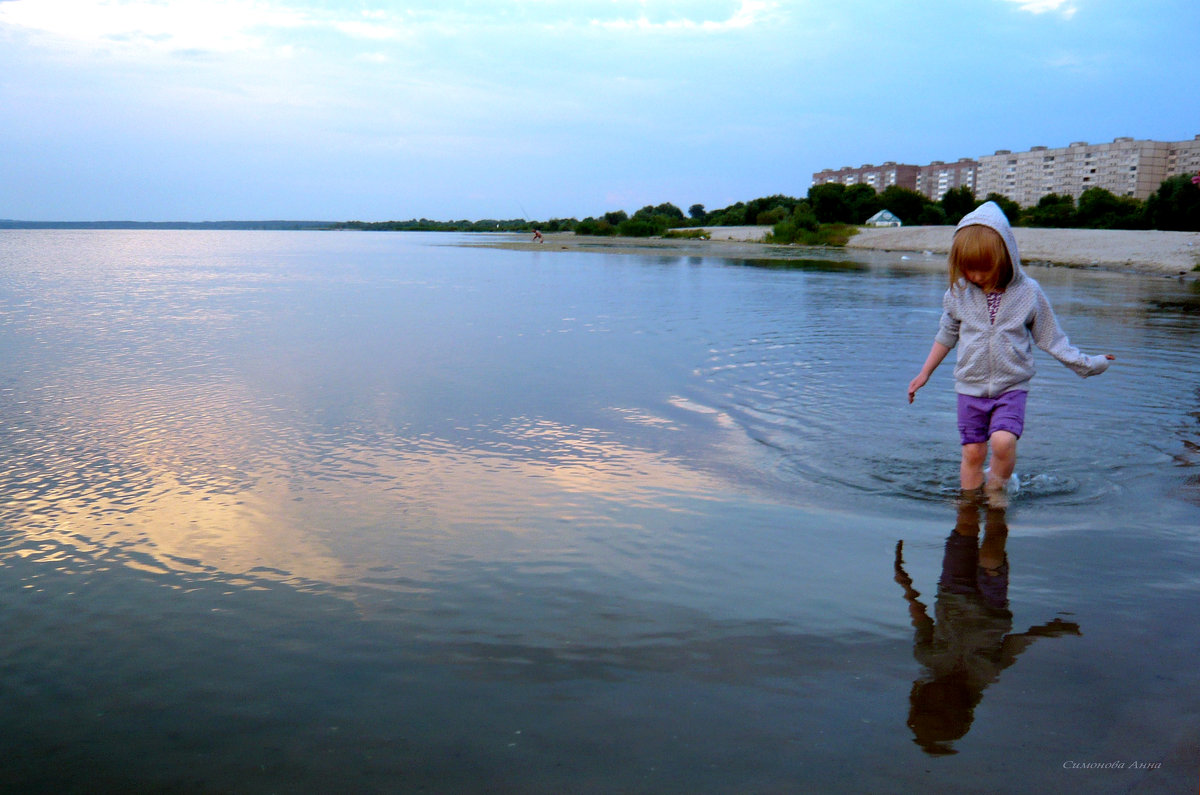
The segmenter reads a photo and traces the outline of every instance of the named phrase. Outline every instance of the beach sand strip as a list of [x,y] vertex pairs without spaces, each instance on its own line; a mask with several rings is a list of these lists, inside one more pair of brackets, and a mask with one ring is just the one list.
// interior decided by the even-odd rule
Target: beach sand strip
[[[1014,228],[1023,263],[1087,268],[1152,275],[1193,278],[1200,277],[1200,232],[1129,230],[1051,229],[1019,227]],[[546,234],[543,243],[521,236],[466,244],[495,248],[536,251],[586,251],[616,254],[646,254],[751,259],[798,259],[820,248],[761,243],[770,227],[710,227],[711,240],[577,236],[572,233]],[[950,226],[863,228],[846,244],[848,250],[947,255],[955,229]]]

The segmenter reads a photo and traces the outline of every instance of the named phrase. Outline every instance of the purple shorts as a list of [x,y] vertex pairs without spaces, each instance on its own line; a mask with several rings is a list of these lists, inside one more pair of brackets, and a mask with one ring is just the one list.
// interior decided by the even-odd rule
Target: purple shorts
[[986,442],[995,431],[1002,430],[1010,432],[1019,438],[1023,431],[1026,399],[1028,392],[1024,390],[1014,390],[1002,394],[994,398],[986,398],[957,394],[957,412],[958,424],[962,445]]

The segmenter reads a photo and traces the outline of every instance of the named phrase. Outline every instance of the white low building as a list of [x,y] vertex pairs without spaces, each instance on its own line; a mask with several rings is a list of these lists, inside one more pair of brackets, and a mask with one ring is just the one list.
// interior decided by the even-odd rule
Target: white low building
[[899,227],[903,224],[899,218],[888,210],[885,209],[878,212],[866,220],[865,225],[873,227]]

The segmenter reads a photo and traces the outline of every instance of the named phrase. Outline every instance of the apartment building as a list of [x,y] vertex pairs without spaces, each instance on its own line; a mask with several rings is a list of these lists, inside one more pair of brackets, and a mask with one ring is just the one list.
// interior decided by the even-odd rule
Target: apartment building
[[1078,198],[1088,188],[1101,187],[1117,195],[1146,200],[1168,176],[1200,173],[1200,134],[1190,141],[1164,142],[1120,137],[1107,144],[1072,143],[1065,147],[1053,148],[1038,146],[1024,152],[1001,150],[974,160],[966,157],[949,164],[938,161],[922,166],[886,163],[882,166],[865,165],[858,168],[827,169],[813,174],[813,183],[868,184],[880,191],[892,184],[914,190],[933,200],[940,200],[948,189],[967,186],[979,197],[994,193],[1008,197],[1023,206],[1035,205],[1043,196],[1052,193]]
[[929,165],[920,167],[916,183],[915,190],[933,201],[940,201],[947,191],[965,186],[975,193],[979,163],[975,160],[968,158],[962,158],[956,162],[948,164],[941,161],[934,161]]
[[856,168],[847,166],[837,170],[827,169],[813,174],[813,184],[840,183],[845,185],[864,184],[869,185],[879,192],[894,185],[915,191],[917,178],[921,168],[915,165],[901,164],[890,161],[878,166],[867,164]]
[[868,164],[856,168],[847,166],[840,169],[827,169],[813,174],[813,184],[840,183],[845,185],[866,184],[880,192],[892,185],[916,191],[935,201],[940,200],[947,190],[965,185],[975,191],[978,163],[968,158],[963,158],[956,162],[948,164],[940,160],[924,166],[887,162],[879,166]]
[[1073,143],[1063,148],[1034,147],[1029,151],[1017,153],[1004,150],[980,158],[978,189],[983,195],[993,192],[1007,196],[1023,206],[1033,205],[1050,192],[1079,198],[1085,190],[1095,187],[1103,188],[1119,196],[1129,196],[1143,200],[1150,196],[1172,172],[1168,165],[1181,144],[1123,137],[1106,144]]
[[1182,175],[1193,175],[1200,174],[1200,133],[1189,141],[1176,142],[1168,155],[1167,164],[1167,177]]

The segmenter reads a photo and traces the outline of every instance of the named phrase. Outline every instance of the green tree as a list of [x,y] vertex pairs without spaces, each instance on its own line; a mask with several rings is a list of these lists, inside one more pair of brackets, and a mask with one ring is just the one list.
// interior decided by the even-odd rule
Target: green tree
[[1118,197],[1106,189],[1094,187],[1083,192],[1079,199],[1076,215],[1076,225],[1091,228],[1122,229],[1140,228],[1145,226],[1145,211],[1142,203],[1131,197]]
[[691,219],[698,221],[702,221],[706,218],[706,213],[704,205],[699,203],[697,203],[690,206],[688,212]]
[[851,209],[845,197],[846,186],[840,183],[825,183],[810,187],[808,194],[808,200],[818,220],[822,223],[848,222],[850,218]]
[[940,205],[945,215],[945,222],[951,224],[957,224],[965,215],[974,210],[978,203],[975,198],[973,191],[966,185],[950,189],[943,194]]
[[755,217],[755,225],[774,225],[783,220],[788,216],[788,212],[786,208],[782,206],[777,206],[767,210],[760,211]]
[[576,235],[610,236],[616,234],[616,229],[607,219],[596,219],[592,217],[587,217],[575,225],[574,231]]
[[653,214],[674,220],[681,221],[685,220],[685,216],[681,209],[671,203],[667,202],[659,205],[653,208]]
[[773,224],[789,215],[799,200],[793,197],[777,194],[769,196],[756,198],[746,203],[745,208],[745,222],[764,225]]
[[846,220],[851,223],[858,224],[863,223],[882,208],[882,203],[875,189],[870,185],[860,183],[846,187],[844,198],[849,210]]
[[622,210],[605,213],[602,219],[614,228],[624,221],[628,219],[628,215]]
[[940,205],[935,203],[929,203],[922,208],[917,218],[917,224],[923,226],[933,226],[944,225],[948,222],[946,213]]
[[1200,231],[1200,186],[1191,181],[1191,175],[1179,175],[1168,179],[1161,183],[1157,191],[1148,198],[1146,204],[1146,219],[1153,228],[1163,230],[1188,231]]
[[541,228],[546,231],[552,232],[567,231],[572,231],[579,222],[573,218],[566,218],[564,219],[551,219],[544,224]]
[[708,223],[717,226],[740,226],[746,224],[746,207],[743,202],[739,202],[721,210],[715,211],[711,214]]
[[635,214],[635,216],[621,222],[617,227],[617,234],[630,237],[648,237],[662,234],[668,228],[664,216]]
[[796,228],[808,231],[816,231],[819,226],[819,222],[811,206],[806,200],[797,204],[790,219]]
[[672,227],[685,225],[686,218],[678,207],[670,203],[666,203],[655,206],[647,205],[636,211],[632,217],[618,220],[616,224],[618,234],[625,236],[636,236],[641,237],[661,234]]
[[763,198],[756,198],[745,203],[744,210],[744,218],[746,224],[757,224],[759,214],[765,212],[771,208],[770,202]]
[[1036,206],[1026,209],[1023,214],[1024,221],[1032,226],[1062,228],[1073,226],[1075,222],[1075,204],[1072,196],[1052,193],[1041,197]]
[[881,193],[879,198],[883,208],[887,209],[898,217],[905,224],[916,224],[925,206],[933,203],[923,195],[913,190],[894,185],[888,187]]

